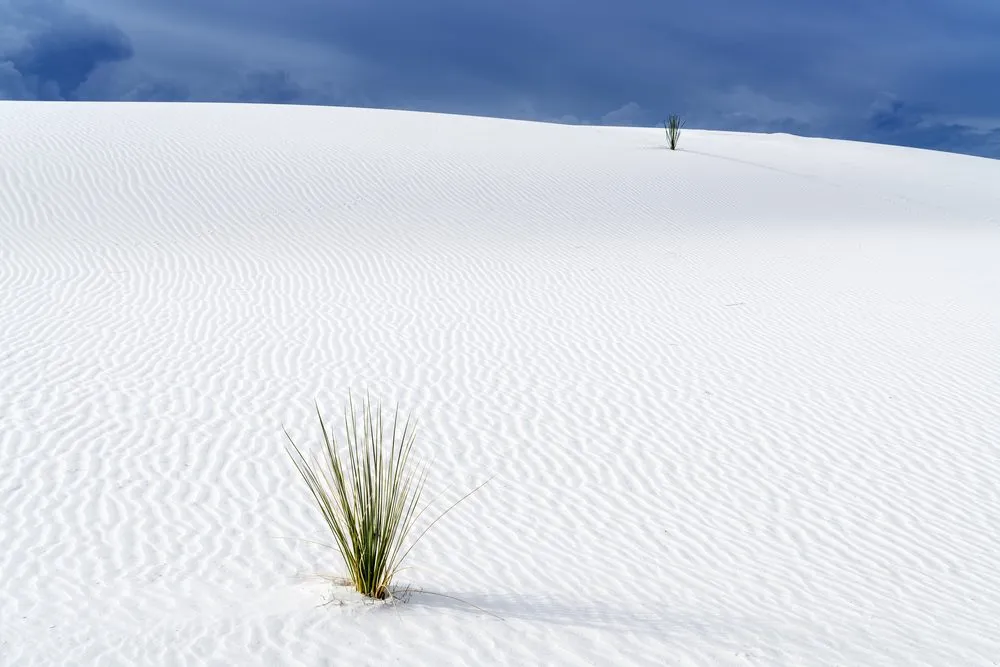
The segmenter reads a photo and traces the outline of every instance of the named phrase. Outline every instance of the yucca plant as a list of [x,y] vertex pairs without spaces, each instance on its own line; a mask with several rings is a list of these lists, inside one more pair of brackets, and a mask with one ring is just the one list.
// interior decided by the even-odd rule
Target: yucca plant
[[681,130],[685,124],[678,115],[672,113],[664,123],[665,130],[667,135],[667,139],[671,150],[676,150],[679,140]]
[[428,529],[456,505],[482,486],[478,487],[442,512],[412,542],[408,539],[416,521],[426,508],[417,510],[426,478],[426,467],[412,463],[411,454],[416,432],[409,416],[400,431],[398,405],[395,411],[390,442],[385,444],[381,402],[374,412],[367,393],[363,404],[362,429],[359,433],[353,398],[349,398],[345,411],[346,457],[341,454],[340,447],[328,430],[317,405],[316,410],[323,438],[321,453],[308,461],[285,429],[291,448],[288,453],[311,493],[342,557],[350,582],[362,595],[381,600],[392,596],[392,582],[410,551]]

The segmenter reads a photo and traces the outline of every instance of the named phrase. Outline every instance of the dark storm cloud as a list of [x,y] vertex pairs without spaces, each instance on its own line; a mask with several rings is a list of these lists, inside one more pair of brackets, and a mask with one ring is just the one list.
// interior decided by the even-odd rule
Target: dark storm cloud
[[293,80],[287,71],[281,70],[259,71],[250,72],[237,90],[235,97],[238,101],[249,102],[276,103],[294,103],[303,100],[306,95],[305,89]]
[[12,1],[0,7],[0,19],[4,20],[0,40],[0,95],[21,99],[74,99],[78,89],[100,65],[129,59],[134,53],[126,35],[111,23],[99,21],[84,13],[67,7],[64,3],[52,0]]

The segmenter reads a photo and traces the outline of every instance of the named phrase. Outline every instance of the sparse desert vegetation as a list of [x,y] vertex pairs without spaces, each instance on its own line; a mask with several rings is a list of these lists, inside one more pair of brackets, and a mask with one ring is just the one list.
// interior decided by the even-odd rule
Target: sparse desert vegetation
[[681,131],[684,125],[684,121],[677,114],[672,114],[664,122],[664,127],[666,132],[668,144],[671,150],[676,150],[679,142]]
[[366,393],[359,413],[355,411],[353,396],[349,396],[344,413],[344,437],[341,441],[329,430],[317,403],[316,414],[322,438],[320,451],[310,456],[304,454],[286,430],[285,434],[290,446],[289,455],[309,490],[342,558],[350,582],[360,594],[380,600],[391,597],[393,581],[410,551],[426,530],[471,493],[449,507],[437,517],[417,536],[412,535],[415,523],[428,507],[419,508],[428,468],[411,457],[416,436],[416,425],[409,416],[401,425],[397,405],[387,441],[381,403],[373,405],[370,394]]

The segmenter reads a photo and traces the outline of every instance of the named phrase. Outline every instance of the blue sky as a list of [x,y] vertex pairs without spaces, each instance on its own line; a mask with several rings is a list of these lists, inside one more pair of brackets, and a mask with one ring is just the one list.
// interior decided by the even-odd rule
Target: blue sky
[[981,0],[419,0],[0,0],[0,98],[23,99],[246,101],[388,107],[597,124],[656,125],[670,112],[682,113],[691,127],[795,133],[883,142],[1000,157],[1000,1]]

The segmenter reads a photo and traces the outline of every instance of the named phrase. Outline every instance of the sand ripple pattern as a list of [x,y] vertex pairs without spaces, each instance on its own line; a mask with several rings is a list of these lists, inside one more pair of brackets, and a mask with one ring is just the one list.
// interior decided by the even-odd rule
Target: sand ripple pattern
[[[1000,161],[791,137],[688,131],[681,152],[669,153],[656,130],[573,127],[371,110],[208,105],[3,103],[0,114],[0,665],[276,665],[493,664],[628,665],[996,665],[1000,659],[1000,290]],[[495,474],[492,484],[445,520],[415,552],[407,583],[474,603],[502,620],[446,597],[418,594],[404,607],[368,607],[314,576],[338,568],[332,553],[289,538],[325,539],[284,452],[281,427],[314,442],[313,399],[333,418],[349,388],[364,388],[415,411],[421,422],[420,452],[434,459],[431,491],[453,484],[453,494]]]

